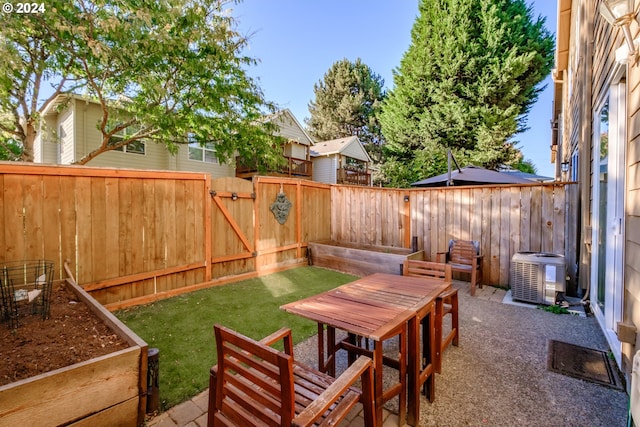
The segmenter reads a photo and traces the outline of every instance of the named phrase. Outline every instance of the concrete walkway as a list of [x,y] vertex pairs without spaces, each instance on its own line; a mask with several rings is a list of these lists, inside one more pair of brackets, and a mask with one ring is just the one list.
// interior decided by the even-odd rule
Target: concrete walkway
[[[548,339],[555,339],[601,350],[607,350],[606,341],[594,318],[585,316],[581,306],[576,305],[574,315],[557,315],[540,310],[530,304],[511,303],[508,293],[504,290],[486,286],[477,290],[476,297],[469,296],[468,284],[457,282],[453,285],[460,289],[460,320],[461,334],[459,347],[451,347],[443,354],[443,372],[436,377],[436,399],[431,405],[422,397],[420,409],[420,426],[458,426],[462,425],[495,426],[527,425],[546,426],[620,426],[627,424],[628,395],[624,392],[548,371],[546,367]],[[207,422],[208,389],[190,400],[174,407],[147,422],[147,426],[160,427],[205,427]],[[310,365],[315,357],[315,337],[298,345],[294,351],[299,360]],[[398,417],[393,410],[393,398],[385,408],[383,427],[398,426]],[[359,409],[341,426],[356,427],[365,425]]]
[[[147,422],[147,426],[160,427],[206,427],[207,421],[208,389],[201,393],[190,400],[174,407]],[[353,413],[345,422],[340,425],[343,427],[364,427],[364,421],[361,408],[356,408]],[[383,421],[383,427],[389,427],[398,426],[398,419],[397,414],[394,414],[387,410],[384,410]]]

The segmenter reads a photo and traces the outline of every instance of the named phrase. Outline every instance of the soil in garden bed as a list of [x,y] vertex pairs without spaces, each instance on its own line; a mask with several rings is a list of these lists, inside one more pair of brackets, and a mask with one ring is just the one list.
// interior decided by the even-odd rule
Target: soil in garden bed
[[0,321],[0,386],[114,352],[129,347],[128,343],[112,331],[82,302],[77,299],[74,293],[63,285],[54,285],[51,298],[50,318],[45,320],[39,315],[21,314],[19,320],[20,326],[13,330],[9,328],[9,323]]

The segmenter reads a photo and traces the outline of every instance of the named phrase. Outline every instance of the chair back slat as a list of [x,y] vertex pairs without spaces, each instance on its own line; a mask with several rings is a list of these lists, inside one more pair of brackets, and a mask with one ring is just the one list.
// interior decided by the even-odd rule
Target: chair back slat
[[413,260],[405,260],[403,266],[403,275],[429,277],[444,280],[451,281],[452,273],[451,266],[447,264],[429,261]]
[[479,255],[479,246],[478,242],[473,241],[455,240],[451,240],[449,247],[449,260],[451,263],[458,264],[471,265],[475,257]]
[[224,417],[238,425],[260,425],[279,426],[290,425],[294,412],[293,357],[242,335],[225,327],[216,325],[215,330],[218,359],[216,391],[216,406],[223,409]]

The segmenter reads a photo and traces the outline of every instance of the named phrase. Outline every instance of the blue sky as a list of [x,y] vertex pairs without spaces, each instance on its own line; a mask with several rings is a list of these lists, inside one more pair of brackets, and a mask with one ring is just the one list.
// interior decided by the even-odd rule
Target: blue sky
[[[400,65],[401,58],[411,43],[410,32],[418,12],[418,0],[245,0],[241,3],[233,6],[233,16],[239,20],[238,30],[243,34],[251,36],[247,54],[260,61],[258,65],[249,70],[250,75],[257,78],[267,98],[282,108],[289,108],[304,126],[304,118],[309,117],[308,102],[314,99],[313,85],[322,79],[334,62],[345,58],[353,61],[358,57],[384,79],[386,89],[393,88],[392,70]],[[550,76],[542,83],[548,85],[528,115],[529,131],[516,137],[526,159],[531,160],[541,175],[554,177],[554,167],[550,162],[550,123],[553,94],[552,80]],[[546,17],[546,27],[555,34],[557,0],[534,0],[534,14]]]

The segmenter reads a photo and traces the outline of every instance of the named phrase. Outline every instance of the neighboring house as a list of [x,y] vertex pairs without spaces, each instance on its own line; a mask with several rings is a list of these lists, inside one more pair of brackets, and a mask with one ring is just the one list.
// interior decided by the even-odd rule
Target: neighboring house
[[[34,144],[34,163],[72,164],[99,146],[103,137],[97,127],[102,117],[101,105],[97,102],[77,95],[59,95],[43,112],[41,126]],[[122,150],[112,150],[99,155],[87,163],[88,166],[204,172],[210,173],[213,178],[235,176],[235,168],[233,164],[220,164],[216,158],[214,146],[202,147],[198,144],[181,145],[176,155],[172,155],[163,144],[139,142],[125,146]],[[114,138],[122,137],[115,134]]]
[[[42,113],[43,120],[34,144],[34,163],[71,164],[77,161],[98,147],[102,140],[102,134],[97,128],[102,116],[101,105],[97,102],[78,95],[59,95]],[[204,147],[197,143],[180,145],[176,154],[172,155],[162,143],[147,143],[140,141],[126,146],[119,150],[113,150],[102,153],[87,163],[88,166],[203,172],[211,174],[213,178],[237,176],[243,178],[249,178],[258,173],[256,168],[250,166],[219,163],[215,155],[215,145],[211,144]],[[312,164],[310,158],[310,146],[314,143],[289,110],[285,109],[265,118],[265,120],[272,121],[279,127],[278,135],[285,137],[289,141],[282,151],[287,165],[282,169],[268,174],[308,179],[312,178]],[[114,135],[114,139],[124,135]]]
[[[285,165],[282,169],[275,171],[269,171],[266,175],[285,176],[303,179],[312,179],[313,174],[312,169],[312,164],[310,156],[310,151],[313,141],[289,109],[284,109],[265,117],[265,121],[273,122],[278,126],[279,130],[276,134],[289,140],[282,151],[286,161]],[[242,178],[248,178],[259,174],[255,165],[237,163],[236,176]]]
[[[558,25],[555,69],[553,73],[555,91],[552,124],[553,128],[552,154],[555,158],[557,179],[564,181],[578,181],[568,189],[568,229],[574,235],[576,256],[575,264],[580,286],[607,339],[616,361],[629,380],[632,369],[632,361],[640,343],[637,332],[640,325],[640,61],[627,53],[638,46],[639,23],[629,15],[626,35],[624,26],[610,24],[606,11],[601,11],[605,0],[558,0]],[[618,1],[614,12],[619,12],[630,3]],[[640,1],[631,1],[631,10],[637,12]]]
[[311,154],[313,162],[313,180],[320,182],[334,184],[348,184],[368,186],[372,186],[372,175],[369,166],[372,161],[362,144],[356,136],[352,136],[316,143],[312,148]]

